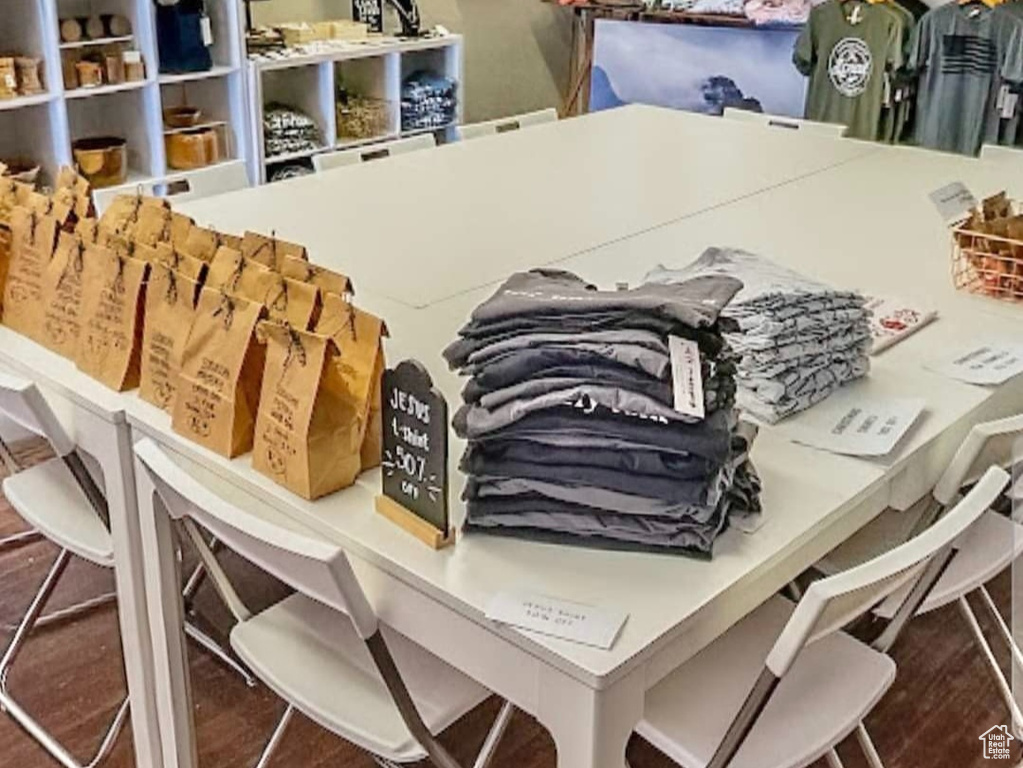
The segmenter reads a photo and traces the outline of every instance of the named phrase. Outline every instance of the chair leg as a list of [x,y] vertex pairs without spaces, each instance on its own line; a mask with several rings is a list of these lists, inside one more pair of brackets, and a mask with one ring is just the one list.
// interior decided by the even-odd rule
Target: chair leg
[[825,755],[825,759],[829,768],[845,768],[837,753],[833,748]]
[[33,530],[26,530],[0,539],[0,552],[19,548],[23,546],[45,540],[45,538],[39,531]]
[[1010,686],[991,648],[986,639],[977,619],[972,610],[965,596],[961,596],[957,603],[962,615],[973,634],[975,640],[988,664],[997,686],[1009,710],[1015,730],[1019,730],[1023,723],[1023,715],[1016,701]]
[[982,585],[978,590],[988,610],[994,619],[1005,641],[1009,647],[1012,655],[1013,660],[1023,671],[1023,652],[1016,642],[1012,632],[1009,629],[1005,621],[995,605],[986,587]]
[[488,768],[496,753],[497,748],[501,741],[514,713],[514,706],[505,700],[479,752],[474,764],[474,768]]
[[797,603],[801,601],[802,597],[802,591],[798,584],[795,580],[791,580],[785,587],[783,591],[792,601]]
[[187,620],[184,625],[185,634],[196,643],[237,674],[242,677],[248,687],[255,688],[257,684],[255,677],[225,649],[211,637],[192,622]]
[[127,697],[122,703],[111,725],[108,729],[94,758],[83,766],[40,724],[25,711],[18,702],[13,699],[7,689],[8,674],[29,635],[38,624],[43,609],[53,593],[71,558],[71,553],[65,549],[59,553],[39,590],[33,599],[25,615],[16,629],[0,662],[0,710],[6,713],[64,768],[95,768],[108,757],[127,719],[129,704]]
[[856,736],[861,749],[866,757],[870,768],[884,768],[882,761],[862,721],[857,727]]
[[27,637],[34,627],[43,609],[53,593],[70,560],[71,554],[66,548],[60,551],[43,582],[14,633],[3,656],[0,660],[0,690],[5,691],[8,671],[21,649]]
[[279,746],[283,738],[286,729],[291,720],[294,713],[294,707],[289,705],[282,716],[271,737],[257,763],[255,768],[266,768],[266,767]]

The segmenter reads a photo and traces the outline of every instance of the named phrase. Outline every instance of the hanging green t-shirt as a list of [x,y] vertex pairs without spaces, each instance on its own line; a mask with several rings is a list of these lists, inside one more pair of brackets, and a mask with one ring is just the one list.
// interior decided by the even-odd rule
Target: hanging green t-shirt
[[808,119],[847,125],[849,137],[877,140],[879,136],[882,105],[885,87],[885,72],[897,69],[903,63],[902,30],[897,18],[886,8],[857,0],[829,0],[813,9],[796,45],[793,60],[799,71],[810,78],[805,111]]

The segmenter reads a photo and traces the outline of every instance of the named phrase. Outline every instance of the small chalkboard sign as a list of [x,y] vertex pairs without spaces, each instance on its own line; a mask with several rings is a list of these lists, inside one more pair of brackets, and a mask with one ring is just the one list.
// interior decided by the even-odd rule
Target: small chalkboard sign
[[430,375],[418,360],[405,360],[395,368],[385,370],[382,381],[383,448],[382,471],[383,495],[377,499],[377,510],[435,548],[449,544],[448,467],[448,415],[446,400],[433,385]]
[[383,30],[383,13],[382,0],[352,0],[352,13],[354,21],[366,24],[369,32],[381,33]]

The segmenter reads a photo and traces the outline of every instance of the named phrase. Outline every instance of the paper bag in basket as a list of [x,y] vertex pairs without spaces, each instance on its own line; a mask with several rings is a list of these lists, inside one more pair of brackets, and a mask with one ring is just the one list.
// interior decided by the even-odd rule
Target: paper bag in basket
[[140,397],[166,411],[171,411],[177,390],[182,358],[195,315],[195,305],[200,288],[199,284],[164,264],[155,263],[150,266],[150,277],[147,287],[141,361]]
[[140,378],[142,320],[147,264],[139,260],[116,255],[102,246],[94,246],[86,251],[82,282],[82,298],[79,318],[80,331],[75,360],[79,369],[114,390],[121,391],[137,388]]
[[39,339],[42,316],[42,288],[43,274],[53,255],[59,226],[55,218],[41,215],[34,211],[19,207],[12,213],[12,232],[11,251],[3,297],[3,324],[33,339]]
[[380,411],[380,386],[384,368],[382,339],[387,336],[387,328],[381,319],[359,309],[338,295],[328,293],[323,296],[324,306],[315,332],[331,336],[341,351],[339,366],[348,390],[358,403],[365,427],[361,442],[365,443],[364,470],[380,464],[380,450],[382,441]]
[[43,319],[39,341],[53,351],[69,359],[75,358],[80,332],[80,318],[85,255],[89,247],[78,233],[61,232],[55,254],[44,272],[42,288],[42,303]]
[[264,321],[258,328],[267,345],[265,370],[253,451],[253,467],[288,489],[310,501],[352,484],[360,472],[359,452],[364,425],[359,406],[344,382],[339,365],[339,352],[331,337],[297,330],[285,324]]
[[266,349],[255,339],[255,328],[265,312],[263,305],[209,288],[202,288],[196,313],[182,359],[182,367],[172,414],[172,425],[175,431],[224,456],[231,458],[251,450]]

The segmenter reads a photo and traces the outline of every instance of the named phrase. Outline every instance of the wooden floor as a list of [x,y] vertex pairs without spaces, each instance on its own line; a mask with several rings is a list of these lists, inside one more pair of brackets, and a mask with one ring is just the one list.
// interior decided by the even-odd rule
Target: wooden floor
[[[995,725],[1007,723],[1007,712],[956,610],[944,610],[915,621],[893,654],[900,670],[894,686],[867,722],[887,768],[982,768],[1020,763],[1018,747],[1013,761],[983,760],[979,735]],[[87,760],[124,694],[116,610],[111,606],[70,624],[41,631],[32,638],[9,677],[11,692],[83,761]],[[190,652],[201,768],[247,768],[253,765],[284,707],[265,687],[249,689],[242,680],[193,646]],[[7,626],[19,619],[57,550],[47,542],[0,554],[0,643],[6,645]],[[374,764],[366,755],[301,718],[295,719],[273,764],[277,768],[319,767],[368,768]],[[548,734],[532,718],[517,713],[495,760],[494,768],[538,768],[555,765],[555,748]],[[55,764],[5,716],[0,715],[0,768],[48,768]],[[443,739],[465,766],[470,764],[498,707],[493,699],[450,729]],[[111,574],[77,561],[69,569],[54,599],[55,608],[98,594],[112,587]],[[284,594],[282,588],[227,554],[226,569],[241,582],[243,597],[254,607],[268,604]],[[639,739],[634,739],[628,755],[633,768],[667,768],[672,764]],[[206,589],[200,595],[197,608],[211,627],[227,627],[226,615]],[[111,768],[129,768],[134,765],[128,728],[107,765]],[[0,538],[24,525],[0,498]],[[867,768],[854,742],[839,748],[846,768]],[[1010,586],[1004,576],[994,583],[995,600],[1007,612]]]

